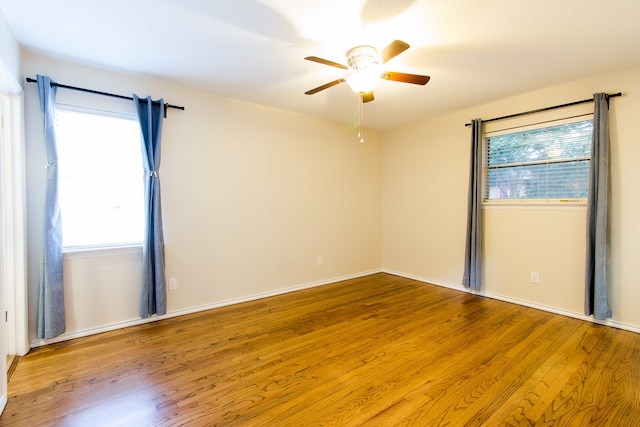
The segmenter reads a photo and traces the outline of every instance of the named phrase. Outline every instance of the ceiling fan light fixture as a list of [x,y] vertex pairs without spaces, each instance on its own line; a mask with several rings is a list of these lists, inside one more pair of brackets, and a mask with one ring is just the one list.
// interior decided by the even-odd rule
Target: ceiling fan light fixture
[[382,73],[380,56],[375,48],[371,46],[358,46],[348,51],[347,55],[350,72],[346,78],[346,82],[354,92],[360,94],[372,91],[378,82]]
[[353,91],[358,94],[365,93],[372,91],[380,80],[380,70],[376,68],[377,69],[370,69],[359,71],[354,71],[346,78],[346,82]]

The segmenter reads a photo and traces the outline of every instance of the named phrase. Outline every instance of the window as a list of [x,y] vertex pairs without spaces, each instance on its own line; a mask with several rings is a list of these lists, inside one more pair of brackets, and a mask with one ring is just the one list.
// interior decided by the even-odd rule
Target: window
[[116,246],[140,243],[143,235],[144,221],[143,182],[139,124],[134,116],[117,116],[70,110],[59,108],[56,117],[56,129],[59,171],[59,199],[62,218],[63,245],[65,249]]
[[517,200],[554,201],[587,198],[591,150],[592,120],[586,120],[517,132],[491,136],[486,139],[486,162],[485,166],[486,192],[485,200]]

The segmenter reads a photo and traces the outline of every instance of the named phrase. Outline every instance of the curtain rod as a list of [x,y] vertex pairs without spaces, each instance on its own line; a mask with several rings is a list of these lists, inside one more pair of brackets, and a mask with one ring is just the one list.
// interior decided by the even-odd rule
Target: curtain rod
[[[58,87],[80,91],[90,93],[112,97],[123,99],[133,100],[133,97],[125,96],[116,94],[78,87],[51,82],[52,87],[56,86]],[[165,103],[164,115],[166,119],[166,108],[172,108],[181,110],[185,110],[185,107],[173,105]],[[37,83],[37,80],[27,76],[26,81],[30,83]]]
[[[591,102],[593,102],[593,98],[589,98],[591,99],[586,99],[569,103],[547,107],[542,108],[508,115],[485,120],[481,121],[484,123],[506,119],[520,116],[530,114],[561,108],[581,104]],[[618,97],[622,96],[621,92],[606,95],[610,98],[613,97]],[[471,123],[466,123],[465,126],[471,126]]]

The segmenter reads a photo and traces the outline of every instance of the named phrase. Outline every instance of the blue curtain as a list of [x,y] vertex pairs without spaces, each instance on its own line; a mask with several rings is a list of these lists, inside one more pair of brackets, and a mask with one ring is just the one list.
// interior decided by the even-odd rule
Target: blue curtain
[[472,129],[469,184],[467,225],[465,258],[463,282],[463,286],[475,290],[480,290],[482,285],[482,236],[481,221],[482,175],[482,123],[481,119],[474,119],[472,122]]
[[594,104],[593,131],[587,207],[587,241],[585,303],[585,315],[593,315],[595,319],[603,320],[612,316],[607,297],[607,258],[608,234],[607,225],[609,178],[609,149],[608,96],[604,93],[596,93],[594,97]]
[[53,338],[63,333],[66,328],[63,279],[63,247],[60,209],[58,199],[58,164],[55,129],[55,121],[56,109],[55,102],[57,86],[51,87],[52,81],[50,77],[37,75],[37,80],[41,110],[43,114],[44,130],[47,158],[47,183],[46,190],[42,268],[40,282],[37,321],[37,337],[43,339]]
[[164,100],[152,101],[151,97],[142,100],[134,93],[133,97],[142,135],[142,151],[144,175],[144,186],[146,225],[143,240],[143,256],[142,289],[140,312],[141,318],[146,318],[156,314],[161,315],[166,313],[165,267],[164,254],[164,245],[160,193],[160,184],[158,171],[160,166],[161,140],[162,121],[164,116]]

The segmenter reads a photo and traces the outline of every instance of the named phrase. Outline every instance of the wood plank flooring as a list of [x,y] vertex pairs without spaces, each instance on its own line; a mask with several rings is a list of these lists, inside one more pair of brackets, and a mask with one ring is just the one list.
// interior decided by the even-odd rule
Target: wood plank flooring
[[307,290],[147,324],[34,349],[20,361],[9,385],[9,401],[0,420],[1,426],[516,426],[640,426],[640,335],[524,307],[425,284],[387,274],[378,274]]

